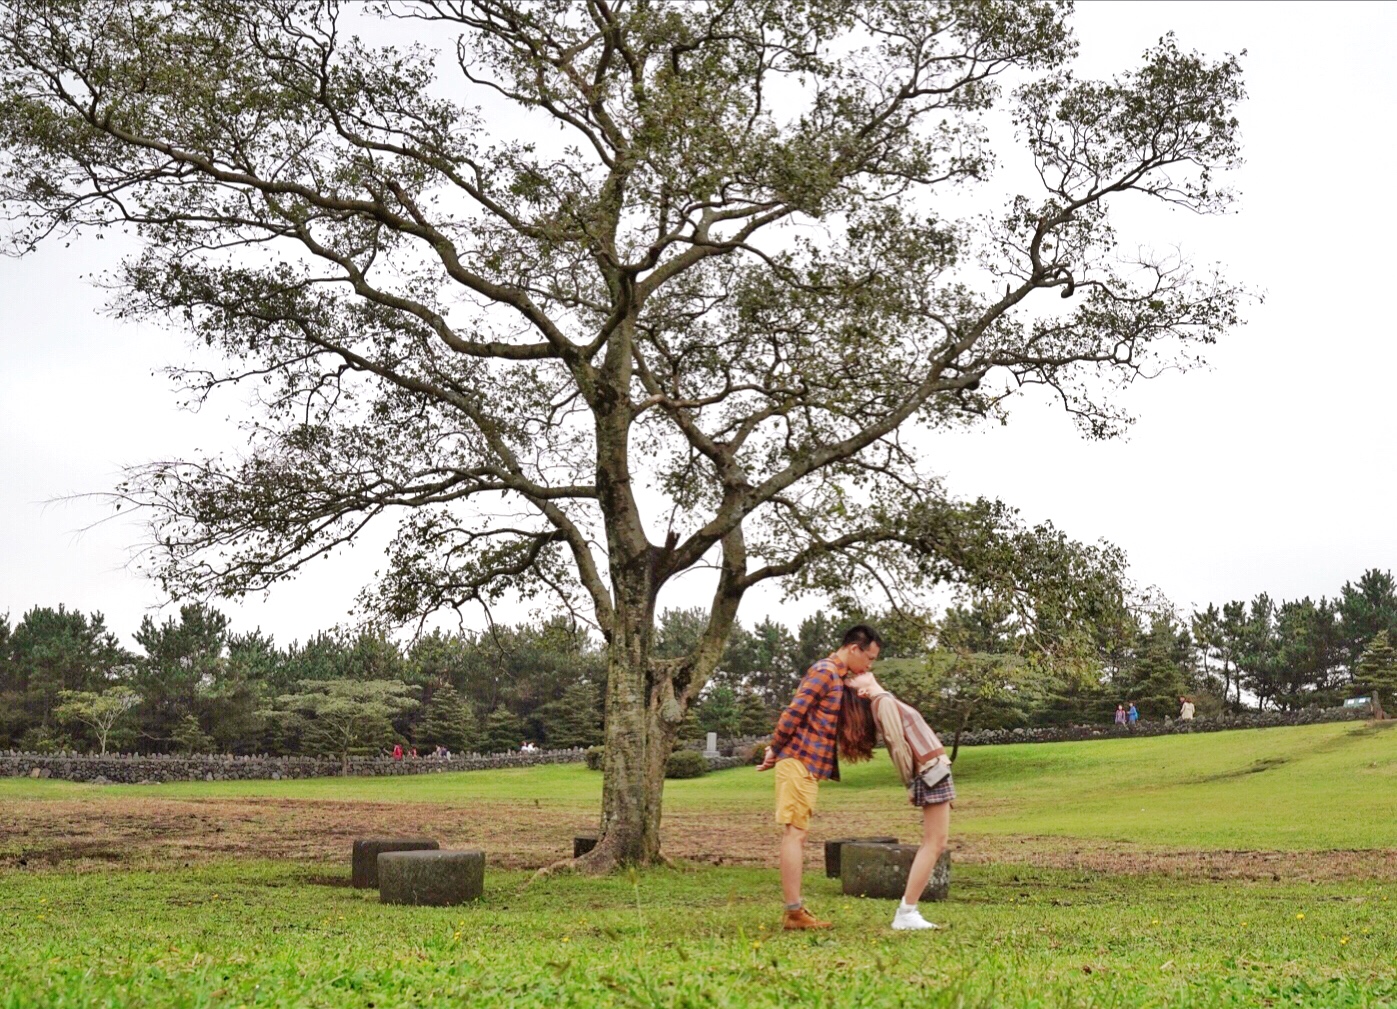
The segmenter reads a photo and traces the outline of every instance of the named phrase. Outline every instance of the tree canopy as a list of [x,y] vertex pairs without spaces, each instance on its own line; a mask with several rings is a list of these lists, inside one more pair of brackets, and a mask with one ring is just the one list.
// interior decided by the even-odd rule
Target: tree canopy
[[[927,470],[926,436],[952,425],[1000,419],[1023,389],[1046,388],[1092,437],[1116,434],[1128,418],[1116,392],[1133,379],[1188,366],[1237,319],[1238,291],[1217,273],[1118,240],[1110,210],[1129,196],[1212,214],[1230,203],[1219,177],[1239,160],[1235,106],[1244,95],[1236,58],[1206,59],[1164,38],[1133,68],[1104,81],[1073,76],[1069,5],[1045,0],[871,0],[660,3],[632,0],[422,0],[383,4],[4,0],[0,5],[0,191],[20,251],[76,230],[123,226],[140,245],[113,279],[118,314],[174,320],[227,363],[175,372],[197,400],[230,383],[258,388],[247,453],[137,466],[119,493],[151,514],[152,569],[174,593],[260,591],[384,519],[396,524],[388,565],[365,603],[390,620],[414,621],[435,610],[543,597],[597,625],[608,645],[603,836],[588,865],[656,859],[663,766],[677,728],[715,670],[744,594],[767,581],[827,595],[849,612],[877,591],[901,600],[930,585],[1015,578],[1017,517],[997,501],[953,501]],[[670,660],[652,654],[656,600],[675,577],[703,566],[717,571],[713,599],[694,649]],[[1007,156],[1031,166],[1039,187],[958,219],[946,194],[982,181]],[[1017,140],[993,152],[985,113],[1006,108]]]

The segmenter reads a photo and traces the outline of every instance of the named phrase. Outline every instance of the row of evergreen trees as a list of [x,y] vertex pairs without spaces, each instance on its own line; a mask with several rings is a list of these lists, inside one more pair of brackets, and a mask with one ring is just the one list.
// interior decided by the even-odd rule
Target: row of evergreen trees
[[[401,743],[427,753],[440,744],[453,751],[499,752],[516,749],[526,740],[551,749],[600,743],[605,659],[593,638],[560,619],[479,633],[428,633],[405,646],[378,629],[330,630],[282,648],[260,631],[236,632],[218,609],[193,603],[160,624],[147,616],[134,636],[137,649],[126,650],[100,614],[36,606],[15,623],[0,615],[0,746],[42,751],[65,749],[171,752],[370,753]],[[723,675],[691,715],[685,732],[717,731],[726,736],[764,733],[810,663],[836,646],[841,625],[823,615],[805,621],[793,632],[771,620],[733,634]],[[697,611],[673,610],[660,621],[659,653],[677,656],[692,646],[702,625]]]
[[1134,608],[1123,606],[1060,638],[1055,649],[1037,655],[1009,611],[987,603],[951,608],[939,624],[937,646],[944,654],[913,675],[899,674],[903,689],[917,693],[948,724],[977,727],[1109,722],[1117,704],[1135,704],[1145,719],[1176,716],[1182,695],[1195,699],[1200,716],[1252,708],[1287,711],[1314,706],[1334,706],[1355,695],[1379,693],[1384,704],[1397,685],[1388,655],[1389,641],[1397,641],[1397,584],[1389,572],[1368,570],[1355,582],[1345,583],[1334,599],[1275,601],[1269,595],[1205,607],[1185,616],[1161,599]]
[[[545,747],[589,746],[601,741],[605,657],[591,636],[562,619],[478,633],[427,633],[405,646],[378,629],[328,631],[282,648],[259,631],[235,632],[221,611],[194,603],[160,624],[147,616],[134,636],[137,650],[125,649],[100,615],[36,606],[15,623],[0,616],[0,747],[171,752],[372,753],[403,745],[494,752],[516,749],[526,739]],[[1331,599],[1274,602],[1268,595],[1204,608],[1186,618],[1166,604],[1098,608],[1089,619],[1025,622],[1005,606],[982,602],[951,608],[937,621],[862,614],[817,614],[792,629],[771,618],[735,630],[711,687],[689,716],[684,734],[757,735],[765,733],[811,663],[836,648],[844,625],[874,619],[888,636],[886,677],[949,733],[969,728],[1109,721],[1116,704],[1133,702],[1146,719],[1174,715],[1181,695],[1193,695],[1202,715],[1251,706],[1285,709],[1338,703],[1354,693],[1397,689],[1391,642],[1397,640],[1397,585],[1390,573],[1370,569]],[[660,619],[656,648],[661,657],[683,655],[696,644],[705,618],[700,610],[669,610]]]

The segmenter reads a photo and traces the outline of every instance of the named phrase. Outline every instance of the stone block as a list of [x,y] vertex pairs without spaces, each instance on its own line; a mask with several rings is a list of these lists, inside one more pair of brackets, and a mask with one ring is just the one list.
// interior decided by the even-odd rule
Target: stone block
[[595,834],[581,834],[574,837],[573,842],[573,857],[578,858],[594,849],[599,842],[599,837]]
[[897,843],[897,838],[890,836],[874,836],[876,837],[847,838],[828,840],[824,842],[825,868],[827,878],[839,878],[841,874],[841,849],[843,845],[854,843],[881,844],[893,844]]
[[[845,895],[892,899],[900,899],[905,891],[909,870],[919,846],[907,844],[881,844],[853,843],[844,846],[841,853],[842,869],[842,888]],[[938,861],[920,900],[944,900],[948,897],[950,881],[950,853],[945,850]]]
[[377,859],[379,854],[386,852],[429,850],[439,849],[439,842],[426,838],[368,838],[354,840],[352,852],[352,886],[356,888],[376,888],[379,884]]
[[479,899],[483,894],[484,872],[484,852],[479,850],[412,850],[380,853],[377,862],[380,899],[381,903],[435,906],[449,906]]

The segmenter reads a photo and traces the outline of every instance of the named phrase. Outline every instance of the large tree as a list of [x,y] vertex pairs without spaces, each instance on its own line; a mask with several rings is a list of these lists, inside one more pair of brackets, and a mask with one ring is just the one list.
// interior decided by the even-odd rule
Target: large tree
[[136,663],[132,684],[141,698],[140,718],[144,735],[162,750],[173,744],[206,752],[212,743],[203,728],[203,697],[218,683],[223,681],[230,620],[224,613],[198,602],[181,605],[178,620],[170,616],[159,626],[146,614],[134,638],[146,654]]
[[270,720],[283,722],[301,737],[306,752],[338,755],[341,759],[343,776],[351,773],[350,755],[381,753],[397,738],[392,721],[419,706],[415,688],[398,680],[373,680],[326,679],[302,681],[297,692],[281,695],[263,715]]
[[53,713],[64,691],[101,692],[131,675],[131,656],[122,649],[115,634],[108,629],[101,613],[87,615],[60,605],[56,608],[35,606],[28,611],[5,637],[5,653],[0,669],[0,745],[28,747],[48,746],[54,739]]
[[[592,868],[657,859],[663,767],[677,727],[716,667],[744,594],[770,580],[826,594],[851,613],[880,588],[896,594],[1012,568],[1013,512],[992,502],[955,503],[926,472],[928,432],[1004,414],[1016,392],[1043,387],[1095,437],[1115,434],[1127,419],[1112,393],[1134,378],[1189,365],[1236,320],[1237,292],[1217,275],[1118,240],[1110,207],[1133,196],[1210,214],[1230,202],[1218,176],[1237,161],[1238,61],[1190,55],[1166,37],[1134,69],[1100,82],[1071,75],[1070,4],[1041,0],[863,0],[664,3],[628,0],[436,0],[368,5],[240,0],[3,0],[0,40],[3,193],[20,246],[119,223],[141,246],[112,280],[120,314],[173,319],[229,363],[180,373],[196,397],[240,380],[261,390],[247,454],[160,463],[134,470],[121,493],[153,511],[156,571],[174,593],[258,591],[350,540],[380,516],[399,523],[387,568],[367,602],[395,620],[546,592],[598,626],[608,648],[602,840],[586,860]],[[661,661],[651,653],[657,598],[677,576],[702,566],[716,572],[703,631],[691,652]],[[999,155],[1024,161],[1036,192],[966,203],[994,164],[985,114],[1006,107],[1018,136]]]
[[125,685],[118,685],[101,692],[63,690],[59,696],[61,704],[54,709],[54,716],[61,721],[69,721],[81,723],[90,729],[97,744],[99,754],[104,756],[116,722],[128,711],[139,703],[140,697],[135,691]]
[[1374,568],[1366,570],[1356,583],[1345,582],[1336,603],[1341,626],[1343,658],[1351,675],[1356,677],[1359,661],[1370,643],[1381,631],[1388,631],[1389,638],[1397,637],[1397,582],[1391,572]]

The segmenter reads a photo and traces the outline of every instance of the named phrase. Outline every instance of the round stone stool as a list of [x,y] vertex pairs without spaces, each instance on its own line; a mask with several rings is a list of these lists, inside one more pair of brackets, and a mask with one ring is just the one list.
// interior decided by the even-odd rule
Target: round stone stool
[[378,884],[377,856],[382,852],[439,849],[438,841],[427,838],[366,838],[353,841],[352,858],[352,886],[356,888],[376,888]]
[[[900,899],[904,893],[910,868],[919,846],[907,844],[877,844],[855,843],[845,845],[841,852],[843,891],[844,895],[894,899]],[[950,852],[943,851],[920,898],[926,900],[945,900],[949,894],[950,876]]]
[[825,869],[827,878],[839,878],[841,874],[841,849],[843,845],[857,843],[882,844],[893,844],[897,843],[897,838],[890,836],[874,836],[876,837],[847,838],[828,840],[824,842]]
[[436,906],[455,905],[478,899],[483,895],[484,871],[484,853],[480,850],[417,850],[380,853],[378,857],[379,898],[382,903]]
[[599,842],[599,837],[595,834],[581,834],[575,836],[573,840],[573,857],[578,858],[593,850]]

